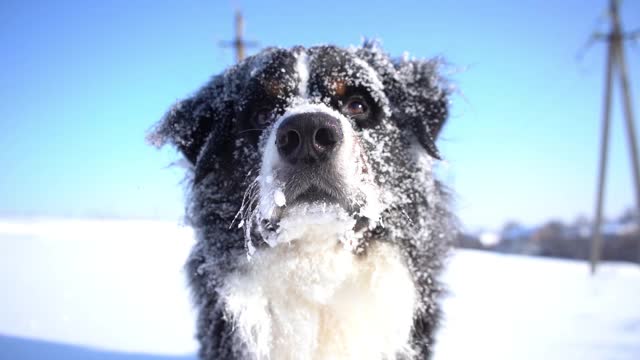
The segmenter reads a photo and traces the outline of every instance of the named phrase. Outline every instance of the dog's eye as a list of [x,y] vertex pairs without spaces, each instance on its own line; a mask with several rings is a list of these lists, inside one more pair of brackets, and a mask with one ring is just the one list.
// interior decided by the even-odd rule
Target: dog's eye
[[273,113],[270,109],[264,108],[255,112],[252,118],[252,122],[254,127],[259,128],[264,128],[268,126],[273,121],[274,117]]
[[347,115],[351,117],[360,118],[367,117],[369,110],[369,108],[365,100],[359,97],[355,97],[348,100],[342,108],[342,112]]

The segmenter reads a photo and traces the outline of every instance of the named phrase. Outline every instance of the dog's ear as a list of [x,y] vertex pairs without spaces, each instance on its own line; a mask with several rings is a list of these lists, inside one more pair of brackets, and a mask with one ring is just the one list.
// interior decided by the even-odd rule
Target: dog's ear
[[207,143],[208,155],[215,155],[216,150],[224,149],[224,144],[229,138],[225,136],[228,131],[230,119],[228,112],[229,106],[225,100],[223,76],[217,76],[191,97],[176,103],[154,127],[147,136],[147,140],[158,148],[168,143],[177,147],[191,164],[195,165],[203,148]]
[[419,142],[433,158],[441,159],[435,142],[448,116],[448,103],[449,91],[446,87],[446,83],[437,71],[441,60],[402,60],[395,63],[399,84],[402,89],[400,99],[399,109],[403,114],[407,122],[406,126],[410,127]]

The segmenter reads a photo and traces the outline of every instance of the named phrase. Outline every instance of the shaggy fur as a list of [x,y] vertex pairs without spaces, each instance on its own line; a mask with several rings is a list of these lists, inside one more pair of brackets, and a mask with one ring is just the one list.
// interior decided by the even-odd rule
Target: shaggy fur
[[[216,76],[191,97],[176,104],[149,136],[157,147],[170,142],[182,152],[190,164],[187,216],[198,237],[186,266],[198,318],[197,330],[201,359],[297,359],[378,358],[427,359],[431,354],[440,312],[438,301],[441,288],[437,278],[454,231],[446,194],[431,172],[439,154],[434,142],[447,117],[448,93],[437,71],[438,61],[392,59],[375,44],[369,43],[360,48],[343,49],[331,46],[265,50]],[[290,165],[284,159],[279,129],[296,117],[310,119],[315,116],[339,130],[326,141],[338,144],[328,159]]]

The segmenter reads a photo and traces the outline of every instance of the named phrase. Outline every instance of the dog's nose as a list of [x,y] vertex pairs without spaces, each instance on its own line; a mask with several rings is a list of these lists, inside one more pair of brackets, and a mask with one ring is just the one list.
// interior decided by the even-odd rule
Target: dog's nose
[[277,130],[276,137],[276,144],[278,151],[282,158],[291,164],[295,164],[301,161],[308,164],[325,161],[331,158],[343,140],[343,135],[339,120],[329,114],[318,112],[312,113],[304,113],[293,115],[285,119],[280,125]]

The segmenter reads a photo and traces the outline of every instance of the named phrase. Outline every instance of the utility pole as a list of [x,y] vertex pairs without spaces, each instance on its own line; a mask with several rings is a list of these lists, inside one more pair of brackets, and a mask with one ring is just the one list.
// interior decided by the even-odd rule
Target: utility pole
[[[634,118],[631,100],[630,87],[624,53],[624,40],[637,38],[640,34],[639,32],[623,33],[618,11],[618,0],[610,0],[609,9],[609,16],[611,20],[611,31],[607,34],[594,34],[593,39],[607,41],[608,49],[607,55],[603,117],[598,184],[595,218],[593,227],[590,259],[591,273],[594,274],[601,255],[602,243],[601,227],[602,223],[602,211],[606,178],[607,156],[608,151],[612,86],[616,71],[620,78],[626,127],[630,154],[635,191],[635,201],[636,211],[640,212],[640,168],[634,122]],[[639,242],[638,260],[640,263],[640,244]]]
[[230,42],[221,42],[219,46],[228,47],[233,47],[235,50],[236,58],[236,62],[242,61],[245,57],[245,48],[249,47],[253,47],[257,46],[257,43],[252,41],[245,41],[243,37],[244,29],[244,22],[242,14],[240,10],[236,10],[235,17],[235,39]]

